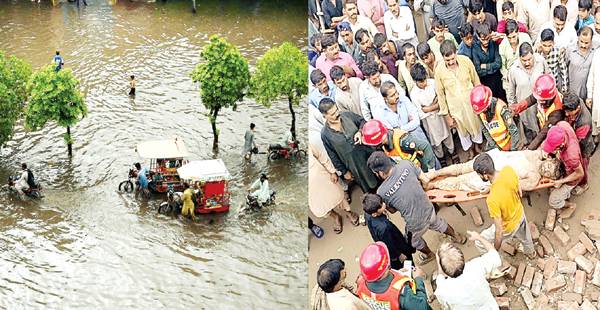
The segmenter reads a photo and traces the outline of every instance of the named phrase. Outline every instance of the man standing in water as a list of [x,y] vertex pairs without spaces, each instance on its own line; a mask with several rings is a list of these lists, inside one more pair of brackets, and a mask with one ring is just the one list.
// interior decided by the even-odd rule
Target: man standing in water
[[139,189],[141,189],[142,190],[144,194],[149,195],[148,182],[148,180],[146,176],[147,171],[147,167],[142,169],[140,162],[134,164],[135,167],[138,172],[137,176],[139,184]]
[[181,214],[185,217],[190,216],[192,220],[195,220],[194,204],[193,199],[193,189],[191,188],[189,183],[186,182],[182,185],[184,185],[184,190],[182,198],[183,202],[183,204]]
[[256,124],[252,123],[250,125],[250,129],[246,131],[244,138],[245,139],[244,148],[243,152],[246,160],[250,160],[253,152],[256,147],[256,145],[254,141],[254,131],[255,125]]
[[56,53],[53,59],[53,64],[54,62],[56,66],[55,68],[55,72],[57,72],[62,69],[63,64],[64,66],[64,61],[59,51],[56,51]]
[[135,97],[136,88],[136,84],[135,77],[136,76],[132,75],[130,77],[130,89],[129,96]]

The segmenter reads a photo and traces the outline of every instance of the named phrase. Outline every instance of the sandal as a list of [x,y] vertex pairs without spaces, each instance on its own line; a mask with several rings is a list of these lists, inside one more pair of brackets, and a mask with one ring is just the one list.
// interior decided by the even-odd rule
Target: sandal
[[461,238],[458,241],[456,238],[452,237],[453,242],[461,244],[465,244],[467,240],[467,237],[459,233],[457,233],[455,234]]
[[572,195],[576,195],[577,196],[582,194],[589,189],[589,184],[586,184],[582,186],[580,185],[575,187],[571,192]]
[[351,204],[352,200],[351,196],[348,191],[344,191],[344,197],[348,203],[349,204]]
[[496,268],[490,272],[489,277],[492,280],[497,279],[503,277],[509,273],[509,270],[507,269],[503,271],[501,271]]
[[333,227],[333,231],[337,234],[340,234],[343,230],[343,222],[342,217],[338,214],[337,218]]
[[422,253],[419,253],[418,257],[419,259],[419,265],[424,265],[432,261],[435,257],[435,256],[432,252],[432,255],[428,256]]
[[360,221],[360,219],[358,215],[352,211],[347,211],[347,216],[353,226],[358,226]]
[[313,225],[313,227],[311,229],[312,232],[316,238],[320,238],[324,235],[324,231],[321,227],[317,225]]

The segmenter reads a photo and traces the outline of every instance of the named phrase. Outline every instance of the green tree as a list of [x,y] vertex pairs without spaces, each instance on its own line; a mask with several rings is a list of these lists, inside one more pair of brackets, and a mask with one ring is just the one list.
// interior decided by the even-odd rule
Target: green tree
[[250,82],[250,94],[261,104],[269,108],[272,101],[276,100],[282,97],[286,97],[288,101],[288,105],[292,118],[290,130],[294,139],[296,138],[294,105],[299,105],[300,99],[308,93],[307,76],[308,78],[308,61],[306,55],[290,42],[286,42],[278,47],[272,48],[264,54],[262,58],[257,62],[256,71],[253,75]]
[[78,88],[79,82],[69,69],[63,69],[55,73],[55,65],[48,65],[33,74],[30,79],[27,86],[30,94],[28,105],[25,112],[25,122],[26,128],[33,130],[37,130],[43,127],[49,121],[54,121],[59,125],[67,129],[64,139],[68,147],[68,154],[72,157],[72,146],[73,140],[71,136],[71,126],[73,126],[81,119],[87,115],[87,107]]
[[23,110],[24,105],[27,98],[27,92],[26,85],[31,73],[31,66],[26,62],[14,56],[7,57],[4,52],[0,51],[0,142],[0,146],[11,139],[16,121],[18,120]]
[[191,74],[192,81],[200,83],[200,92],[202,103],[209,111],[209,119],[213,133],[213,150],[218,149],[218,140],[219,132],[216,126],[216,122],[220,109],[232,107],[235,111],[238,102],[243,98],[248,85],[248,81],[250,77],[247,60],[241,54],[235,46],[229,43],[224,39],[214,35],[210,37],[210,43],[204,47],[200,54],[202,63],[198,64]]

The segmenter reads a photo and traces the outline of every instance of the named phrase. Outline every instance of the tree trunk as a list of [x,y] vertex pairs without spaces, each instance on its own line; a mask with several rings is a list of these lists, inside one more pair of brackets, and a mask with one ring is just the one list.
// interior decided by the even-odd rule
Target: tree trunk
[[295,123],[296,119],[295,116],[295,112],[293,108],[293,102],[291,97],[288,97],[288,101],[290,113],[291,113],[292,119],[290,130],[292,135],[293,140],[296,141],[296,136]]
[[215,108],[211,111],[211,116],[210,120],[213,133],[213,151],[216,151],[218,148],[218,134],[219,136],[218,130],[216,126],[216,121],[220,108],[219,107]]
[[67,126],[67,138],[68,138],[67,142],[68,152],[68,156],[71,157],[72,155],[72,150],[71,135],[70,128],[71,127]]

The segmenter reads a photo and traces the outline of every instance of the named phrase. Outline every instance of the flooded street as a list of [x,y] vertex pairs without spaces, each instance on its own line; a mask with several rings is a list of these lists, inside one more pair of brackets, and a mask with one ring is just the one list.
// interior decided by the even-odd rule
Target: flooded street
[[[241,154],[244,133],[251,121],[257,124],[256,140],[260,149],[265,150],[269,143],[278,143],[289,128],[291,118],[284,100],[267,109],[245,98],[236,111],[222,110],[218,119],[220,131],[220,154],[232,176],[232,210],[227,214],[203,216],[195,223],[157,214],[158,206],[166,197],[157,194],[148,200],[117,192],[118,183],[126,179],[129,167],[140,159],[133,149],[138,142],[179,136],[184,139],[192,159],[211,159],[212,134],[197,88],[188,75],[199,61],[199,52],[211,34],[219,34],[238,47],[251,65],[271,47],[288,40],[300,47],[306,46],[306,3],[302,1],[198,1],[198,14],[191,14],[191,1],[146,3],[122,1],[113,6],[105,1],[87,0],[89,6],[78,9],[74,3],[63,3],[53,9],[48,2],[6,1],[0,2],[0,49],[29,61],[35,69],[50,63],[56,50],[60,50],[67,68],[78,78],[89,109],[89,115],[73,128],[73,158],[69,160],[63,136],[65,129],[52,124],[37,132],[25,132],[20,122],[13,138],[0,151],[0,181],[16,172],[21,162],[27,162],[43,186],[45,197],[42,201],[19,201],[3,191],[0,195],[0,308],[30,308],[241,309],[297,309],[305,307],[307,297],[306,162],[281,161],[269,163],[266,155],[255,155],[251,164],[244,163]],[[243,201],[248,187],[262,171],[270,176],[271,188],[277,191],[277,204],[269,209],[241,216],[236,214]],[[306,150],[306,105],[297,108],[297,126],[302,148]],[[128,76],[136,75],[137,88],[135,100],[128,97]]]

